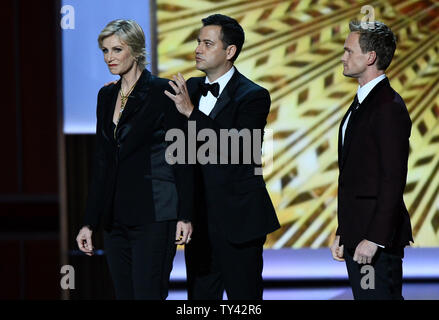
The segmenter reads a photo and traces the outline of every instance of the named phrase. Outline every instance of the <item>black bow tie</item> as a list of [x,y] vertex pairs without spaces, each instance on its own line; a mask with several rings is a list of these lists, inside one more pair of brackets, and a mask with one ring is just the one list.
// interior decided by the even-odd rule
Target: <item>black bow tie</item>
[[200,83],[200,89],[203,96],[206,96],[210,90],[211,94],[217,98],[219,94],[219,85],[217,82],[212,84],[206,83]]

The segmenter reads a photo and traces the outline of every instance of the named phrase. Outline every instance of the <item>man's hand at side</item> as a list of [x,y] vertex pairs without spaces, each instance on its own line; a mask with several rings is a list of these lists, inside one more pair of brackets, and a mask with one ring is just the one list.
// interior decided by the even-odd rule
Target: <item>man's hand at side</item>
[[355,251],[354,255],[353,260],[360,264],[370,264],[377,250],[378,246],[374,243],[370,241],[366,240],[362,240],[358,245]]
[[332,245],[330,248],[333,258],[333,259],[341,262],[344,261],[343,255],[344,257],[343,249],[344,251],[344,247],[343,245],[339,246],[340,236],[336,236]]

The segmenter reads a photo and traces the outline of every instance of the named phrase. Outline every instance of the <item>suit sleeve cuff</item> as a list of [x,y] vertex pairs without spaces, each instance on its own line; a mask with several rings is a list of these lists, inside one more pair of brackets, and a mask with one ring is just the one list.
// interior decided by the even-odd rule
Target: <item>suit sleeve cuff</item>
[[385,246],[383,245],[378,244],[369,240],[368,241],[372,242],[370,243],[374,243],[374,244],[381,248],[385,248]]

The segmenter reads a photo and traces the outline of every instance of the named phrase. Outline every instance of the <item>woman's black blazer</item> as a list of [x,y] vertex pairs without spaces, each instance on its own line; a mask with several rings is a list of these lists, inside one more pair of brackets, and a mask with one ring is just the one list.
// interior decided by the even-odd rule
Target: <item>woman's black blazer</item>
[[168,80],[156,77],[145,69],[142,73],[130,97],[122,114],[114,137],[113,113],[120,88],[121,82],[101,88],[98,95],[97,110],[96,145],[92,178],[89,188],[84,223],[94,229],[101,223],[106,230],[110,229],[114,219],[127,226],[133,226],[151,222],[173,220],[191,220],[193,204],[193,171],[191,166],[181,164],[169,165],[165,159],[166,148],[170,142],[165,141],[166,131],[174,128],[183,130],[185,119],[176,109],[173,102],[164,94],[164,90],[169,89]]

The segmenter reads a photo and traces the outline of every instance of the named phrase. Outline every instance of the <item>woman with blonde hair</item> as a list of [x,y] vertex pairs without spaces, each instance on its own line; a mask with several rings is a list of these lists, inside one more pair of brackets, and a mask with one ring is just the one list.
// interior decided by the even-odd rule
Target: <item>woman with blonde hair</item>
[[169,165],[166,161],[165,155],[168,144],[165,140],[165,131],[175,128],[183,129],[184,117],[179,114],[171,102],[163,93],[168,88],[168,80],[155,77],[146,69],[145,46],[145,38],[142,28],[133,20],[113,20],[103,29],[97,39],[110,73],[121,76],[119,81],[100,89],[97,101],[96,147],[92,180],[89,187],[84,225],[79,232],[76,240],[81,251],[88,255],[93,255],[92,232],[101,225],[104,229],[104,239],[105,253],[113,281],[117,299],[166,299],[168,292],[168,283],[177,244],[189,243],[192,230],[191,220],[193,193],[192,172],[189,166],[182,164]]

